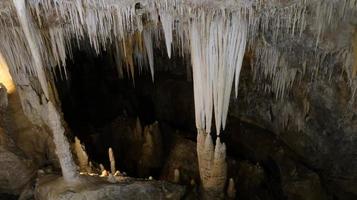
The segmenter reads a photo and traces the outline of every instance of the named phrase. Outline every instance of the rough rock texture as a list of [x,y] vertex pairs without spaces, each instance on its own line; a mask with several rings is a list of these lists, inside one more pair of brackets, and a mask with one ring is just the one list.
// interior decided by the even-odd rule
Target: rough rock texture
[[13,142],[6,134],[4,130],[0,126],[0,189],[1,193],[20,194],[22,190],[29,182],[33,178],[36,171],[33,164],[31,160],[27,159],[23,153],[15,146]]
[[238,191],[237,196],[241,199],[254,199],[258,198],[271,199],[319,199],[321,200],[328,199],[332,196],[327,194],[327,189],[320,178],[317,170],[308,168],[300,159],[296,153],[280,140],[272,133],[260,128],[244,123],[237,123],[236,118],[231,118],[231,124],[227,125],[230,127],[227,131],[228,143],[228,151],[231,157],[245,159],[229,162],[229,173],[228,177],[233,177],[236,181]]
[[[29,182],[33,178],[36,171],[33,164],[17,147],[13,141],[8,135],[7,128],[4,120],[7,116],[7,109],[6,104],[2,103],[0,106],[0,162],[0,193],[20,194],[22,190]],[[0,88],[0,102],[5,102],[4,98],[8,98],[4,93],[4,88]],[[6,95],[6,89],[5,92]]]
[[313,82],[303,80],[296,85],[288,96],[282,100],[276,100],[271,93],[262,93],[255,89],[259,82],[253,82],[247,70],[242,75],[239,101],[231,104],[230,114],[239,118],[244,121],[272,131],[293,151],[298,154],[300,161],[304,163],[310,168],[314,169],[319,172],[322,179],[331,192],[342,199],[357,199],[357,164],[356,149],[357,151],[356,119],[357,105],[352,95],[348,81],[344,76],[334,76],[329,80],[329,76],[320,76]]
[[128,200],[132,199],[139,200],[149,200],[166,199],[179,200],[184,196],[185,190],[183,186],[176,185],[160,181],[148,181],[130,180],[124,181],[114,184],[107,182],[103,179],[96,177],[85,176],[81,177],[81,183],[77,185],[66,185],[61,177],[48,175],[40,178],[37,183],[35,196],[37,200],[94,200],[121,200],[119,199]]
[[196,145],[193,141],[186,139],[177,133],[177,134],[173,135],[171,147],[162,172],[162,177],[168,180],[174,181],[174,173],[175,169],[178,169],[180,173],[180,183],[189,184],[193,179],[197,184],[199,181],[198,163],[196,149]]
[[14,93],[9,96],[9,108],[7,112],[8,114],[8,123],[10,134],[16,144],[25,154],[29,158],[39,167],[51,164],[57,167],[59,166],[57,157],[55,151],[52,134],[50,132],[45,126],[41,126],[33,124],[24,113],[17,92]]
[[8,105],[8,100],[6,87],[1,83],[0,84],[0,108],[5,109]]

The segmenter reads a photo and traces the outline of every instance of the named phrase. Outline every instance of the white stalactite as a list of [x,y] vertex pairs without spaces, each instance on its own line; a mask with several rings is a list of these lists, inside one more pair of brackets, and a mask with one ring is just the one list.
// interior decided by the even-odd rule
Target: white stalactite
[[160,13],[160,19],[161,21],[164,34],[168,57],[171,58],[171,50],[173,39],[173,19],[172,15],[168,12],[164,10],[160,10],[159,15]]
[[17,15],[23,31],[25,35],[32,57],[34,64],[35,69],[43,91],[45,95],[48,99],[49,96],[48,87],[46,76],[45,69],[43,65],[42,60],[40,49],[37,39],[38,36],[39,38],[39,34],[33,24],[31,15],[29,15],[26,6],[25,0],[13,0],[14,5],[16,9]]
[[152,77],[152,81],[154,81],[154,59],[153,46],[151,30],[147,28],[143,31],[143,37],[146,50],[148,59],[149,60],[149,64],[150,70]]
[[[91,46],[98,53],[108,47],[111,43],[115,42],[126,59],[137,56],[142,63],[144,53],[140,54],[136,51],[126,51],[126,40],[132,38],[136,31],[140,31],[148,25],[154,27],[152,37],[162,36],[158,32],[158,20],[160,15],[163,32],[163,38],[155,38],[155,42],[160,40],[165,42],[169,58],[173,52],[184,56],[190,49],[190,43],[195,42],[190,40],[190,20],[194,21],[197,25],[204,24],[206,29],[200,29],[199,35],[204,35],[206,40],[215,41],[222,44],[218,46],[205,46],[213,49],[205,49],[200,58],[209,52],[222,54],[217,49],[227,52],[225,57],[218,57],[212,56],[209,60],[199,61],[206,64],[215,63],[221,65],[234,65],[234,75],[235,94],[237,97],[240,71],[239,64],[243,58],[243,52],[247,43],[239,40],[249,40],[249,49],[260,42],[260,38],[266,35],[271,35],[270,41],[266,41],[265,46],[279,47],[281,41],[302,37],[306,28],[312,23],[316,29],[316,44],[318,45],[324,31],[329,28],[336,28],[350,14],[357,8],[355,0],[328,1],[320,0],[299,0],[288,2],[274,1],[270,2],[259,0],[229,1],[209,1],[143,0],[139,1],[144,8],[138,10],[133,6],[136,2],[129,0],[114,1],[110,0],[97,1],[89,0],[28,0],[25,8],[25,0],[13,0],[16,10],[23,9],[24,13],[18,11],[21,27],[25,37],[22,36],[21,30],[16,27],[17,21],[8,17],[15,10],[10,6],[0,8],[0,26],[5,28],[0,31],[1,43],[1,50],[15,75],[24,72],[37,75],[45,94],[47,93],[47,84],[45,76],[46,67],[50,69],[56,65],[61,65],[61,77],[66,77],[65,60],[72,57],[72,39],[79,41],[88,36]],[[224,128],[226,119],[227,105],[229,101],[230,85],[231,78],[227,77],[226,83],[219,83],[220,87],[226,88],[217,94],[213,93],[215,114],[219,116],[216,121],[218,133],[220,127]],[[264,63],[264,68],[278,69],[265,63],[258,54],[253,70],[259,79],[269,78],[270,74],[263,73],[260,63]],[[202,106],[204,111],[200,120],[207,132],[210,126],[210,103]],[[278,98],[283,98],[282,94],[286,94],[285,90],[289,89],[288,85],[272,84],[261,87],[268,91],[279,91]],[[219,67],[212,78],[222,77],[230,73],[231,68]],[[348,57],[353,53],[347,48],[340,51],[342,57]],[[129,69],[133,77],[134,66],[121,64],[119,69]],[[152,53],[146,52],[148,56],[150,71],[153,75]],[[320,68],[324,57],[316,56],[316,68]],[[349,59],[344,59],[343,68],[349,70],[351,66]],[[313,22],[306,22],[309,8],[315,8],[314,12],[309,14]],[[281,51],[293,53],[292,49],[286,45]],[[220,32],[215,31],[208,33],[212,27],[223,28]],[[302,54],[301,61],[307,60],[309,54]],[[148,14],[148,23],[143,21],[144,14]],[[201,88],[205,91],[215,87],[212,83],[208,88]],[[235,45],[222,45],[232,40]],[[244,16],[244,20],[237,19],[237,15]],[[246,27],[235,24],[246,23]],[[39,29],[43,32],[49,31],[44,34],[39,34]],[[237,34],[227,34],[234,30]],[[229,49],[229,47],[237,47],[237,50]],[[31,17],[29,10],[34,11]],[[226,23],[231,20],[232,26]],[[224,38],[218,40],[215,36]],[[118,57],[115,62],[120,63]],[[144,38],[147,42],[150,38]],[[268,48],[262,48],[262,52]],[[290,84],[289,80],[284,83]],[[211,95],[205,92],[206,96]],[[222,23],[217,23],[219,19]]]
[[226,118],[228,111],[229,103],[234,77],[236,75],[236,94],[238,86],[239,77],[247,40],[247,25],[245,21],[240,15],[240,13],[233,13],[228,17],[223,13],[219,14],[215,13],[208,13],[202,12],[198,18],[192,22],[190,38],[191,54],[193,72],[194,92],[196,116],[196,127],[199,129],[204,129],[207,133],[211,132],[212,113],[214,112],[215,116],[216,133],[219,135],[222,127],[224,129],[226,122]]
[[[294,38],[302,37],[309,24],[315,24],[317,48],[326,29],[336,27],[353,11],[357,8],[356,0],[327,1],[321,0],[274,1],[254,0],[232,1],[210,1],[141,0],[140,2],[144,7],[139,16],[132,0],[113,1],[109,0],[98,1],[92,0],[28,0],[26,5],[24,0],[13,0],[21,28],[16,27],[17,21],[10,18],[12,8],[8,7],[0,15],[0,49],[9,64],[10,70],[16,83],[22,82],[27,74],[37,76],[45,96],[48,97],[48,89],[45,70],[59,64],[61,76],[67,78],[65,67],[66,59],[72,58],[72,38],[78,42],[88,36],[90,45],[98,54],[115,42],[116,60],[119,76],[123,77],[126,71],[133,80],[136,68],[140,70],[148,61],[151,74],[154,80],[154,48],[159,46],[158,41],[165,41],[168,57],[180,55],[188,59],[187,54],[191,54],[192,73],[194,88],[195,118],[198,132],[197,150],[201,176],[205,188],[211,187],[213,183],[220,189],[225,179],[225,146],[218,137],[215,147],[210,135],[213,118],[217,135],[225,128],[233,84],[235,88],[235,94],[237,98],[239,80],[245,49],[254,48],[255,57],[253,71],[254,79],[264,81],[263,90],[267,92],[274,92],[277,99],[284,97],[293,86],[300,70],[288,68],[283,56],[288,53],[293,53],[293,47],[281,44],[281,40],[289,41]],[[75,177],[70,155],[57,112],[52,104],[52,126],[64,176],[67,180]],[[324,60],[330,52],[316,53],[315,60],[310,63],[309,51],[301,54],[302,70],[303,75],[312,73],[314,78],[324,64]],[[350,71],[352,54],[350,47],[333,53],[343,61],[343,70]],[[142,13],[148,11],[148,22],[144,23]],[[135,135],[139,135],[143,132],[141,127],[136,127]],[[44,18],[55,15],[53,24],[46,23],[52,21]],[[158,29],[159,16],[163,34]],[[310,8],[316,8],[315,12],[308,12]],[[311,18],[314,22],[308,22],[307,14]],[[316,66],[310,69],[306,65]],[[34,12],[31,17],[29,10]],[[34,22],[38,22],[39,28]]]

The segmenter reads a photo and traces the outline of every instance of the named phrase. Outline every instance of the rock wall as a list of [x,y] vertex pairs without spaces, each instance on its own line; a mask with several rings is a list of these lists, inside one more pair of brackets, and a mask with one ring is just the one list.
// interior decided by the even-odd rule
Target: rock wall
[[0,146],[0,193],[5,193],[10,194],[19,195],[26,186],[31,180],[34,176],[36,172],[35,166],[32,160],[27,157],[16,145],[14,141],[11,139],[9,130],[6,122],[7,122],[7,96],[5,87],[0,87]]
[[[324,66],[331,66],[330,72],[320,71],[314,79],[308,78],[310,74],[296,79],[291,90],[284,98],[276,98],[275,92],[262,92],[261,85],[268,84],[262,80],[255,80],[247,64],[243,70],[240,85],[240,93],[237,100],[232,99],[230,110],[230,115],[238,118],[243,121],[247,122],[271,131],[293,151],[298,155],[298,160],[319,174],[324,186],[340,199],[355,199],[357,194],[357,125],[356,121],[357,105],[355,99],[356,80],[351,80],[349,76],[350,71],[344,71],[341,67],[341,62],[335,54],[326,55]],[[338,49],[339,45],[353,42],[353,29],[350,24],[346,24],[341,27],[343,32],[337,31],[328,33],[329,37],[321,41],[322,48],[334,48]],[[282,54],[288,68],[293,69],[297,64],[296,55]],[[312,40],[309,36],[305,36],[300,44],[300,48],[309,49],[308,41]],[[301,52],[297,48],[296,53]],[[313,66],[305,66],[308,68]]]

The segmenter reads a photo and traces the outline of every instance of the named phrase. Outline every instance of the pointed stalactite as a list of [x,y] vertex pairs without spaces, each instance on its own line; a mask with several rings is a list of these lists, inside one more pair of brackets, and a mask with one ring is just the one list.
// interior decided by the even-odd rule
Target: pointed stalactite
[[173,20],[172,16],[169,12],[162,10],[160,12],[160,18],[164,34],[164,36],[167,52],[168,57],[171,58],[171,50],[173,39]]
[[[143,8],[138,11],[133,5],[131,1],[98,1],[79,0],[67,1],[45,0],[30,0],[26,5],[33,16],[21,17],[31,23],[22,23],[20,17],[20,25],[25,30],[27,24],[30,29],[29,35],[24,30],[25,40],[17,31],[15,26],[18,22],[12,19],[0,20],[0,25],[6,27],[1,34],[1,48],[14,74],[26,72],[38,76],[45,95],[46,91],[45,68],[52,70],[56,65],[60,66],[60,72],[61,78],[66,78],[65,60],[72,57],[72,37],[78,42],[88,35],[90,45],[98,54],[112,43],[123,43],[120,48],[124,55],[116,58],[116,63],[127,63],[118,68],[118,72],[126,67],[129,77],[134,78],[134,71],[143,64],[136,66],[135,61],[139,59],[141,64],[145,60],[143,55],[147,54],[151,72],[153,76],[152,57],[149,48],[140,48],[142,41],[131,45],[125,45],[126,41],[133,40],[137,32],[143,33],[148,25],[152,27],[152,41],[157,45],[158,41],[163,41],[166,46],[168,56],[176,52],[182,56],[191,53],[190,46],[192,42],[189,30],[192,22],[206,26],[200,28],[199,35],[205,36],[206,43],[202,54],[213,53],[211,58],[199,62],[209,65],[213,63],[220,66],[233,65],[233,68],[219,67],[214,72],[214,77],[209,70],[202,73],[210,73],[211,78],[221,77],[227,74],[234,74],[234,79],[227,77],[226,83],[219,83],[222,90],[217,89],[218,95],[213,93],[216,119],[217,134],[225,127],[227,107],[229,100],[230,86],[229,82],[234,81],[236,97],[238,93],[239,78],[241,66],[239,64],[243,57],[246,43],[241,41],[249,38],[250,48],[260,42],[259,36],[267,34],[273,36],[264,46],[278,46],[279,38],[302,37],[305,30],[308,26],[307,17],[308,13],[316,26],[316,44],[319,44],[324,32],[327,27],[336,28],[356,6],[355,0],[333,1],[313,1],[301,0],[289,4],[260,1],[253,3],[232,3],[236,9],[230,10],[221,9],[231,5],[224,2],[209,1],[205,3],[198,1],[190,1],[189,5],[181,1],[169,0],[142,1]],[[290,80],[275,77],[273,86],[262,86],[266,92],[273,90],[278,98],[283,98],[290,86]],[[338,54],[343,54],[344,60],[343,69],[353,69],[352,74],[349,78],[354,77],[355,71],[349,58],[353,56],[352,50],[344,49]],[[267,68],[272,68],[276,74],[280,74],[276,65],[266,64],[265,60],[257,56],[256,62],[258,66],[253,68],[254,71]],[[210,128],[210,103],[203,106],[205,111],[202,115],[207,118],[201,123]],[[271,74],[253,72],[259,79],[270,78]],[[316,69],[320,68],[325,57],[316,56]],[[36,21],[41,29],[41,34],[37,31],[32,21]],[[283,52],[292,53],[292,48],[284,47]],[[205,102],[210,100],[210,94],[205,93]],[[0,18],[4,18],[11,13],[4,14],[0,13]],[[36,53],[33,47],[37,45],[40,53]],[[305,60],[309,57],[302,54],[301,60]],[[312,14],[307,11],[311,8],[315,9]],[[157,30],[161,28],[158,23],[160,17],[162,31]],[[218,42],[222,44],[216,46],[211,42]],[[25,0],[17,0],[13,2],[25,2]],[[220,57],[214,56],[215,52],[220,54]],[[203,92],[212,88],[202,88]],[[240,20],[238,16],[243,16],[244,20]],[[200,55],[201,59],[208,56]],[[139,50],[134,49],[139,44]],[[235,35],[229,33],[237,31]],[[66,27],[62,26],[65,20]],[[258,64],[263,63],[263,68]],[[212,83],[209,87],[215,87]],[[29,61],[28,52],[31,57]]]
[[14,5],[16,9],[17,15],[23,31],[25,35],[28,46],[32,56],[33,62],[37,76],[41,85],[41,87],[46,98],[48,99],[49,97],[48,85],[47,82],[45,70],[42,60],[39,44],[38,40],[37,42],[37,37],[39,37],[39,33],[36,30],[32,21],[32,17],[28,12],[26,5],[25,0],[13,0]]
[[[212,113],[214,113],[214,116],[217,136],[225,127],[229,104],[233,82],[235,76],[236,94],[238,86],[239,77],[247,40],[247,25],[244,18],[238,13],[234,13],[229,17],[224,13],[209,13],[201,12],[198,19],[191,21],[190,39],[191,55],[193,75],[196,121],[196,127],[199,129],[205,129],[206,133],[211,133],[211,122],[213,118]],[[205,20],[212,18],[209,22]]]
[[151,30],[149,28],[145,28],[143,32],[143,37],[146,50],[148,59],[149,61],[149,65],[152,78],[152,81],[154,81],[154,59],[153,46]]

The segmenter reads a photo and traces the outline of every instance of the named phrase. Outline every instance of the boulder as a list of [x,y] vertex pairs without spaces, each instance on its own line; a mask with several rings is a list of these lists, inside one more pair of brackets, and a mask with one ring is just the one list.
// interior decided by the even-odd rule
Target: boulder
[[10,138],[6,134],[4,130],[0,126],[0,193],[5,193],[18,195],[31,180],[35,176],[36,170],[33,165],[32,161],[26,158],[24,154],[18,149]]

